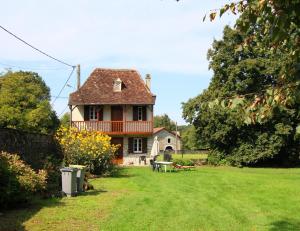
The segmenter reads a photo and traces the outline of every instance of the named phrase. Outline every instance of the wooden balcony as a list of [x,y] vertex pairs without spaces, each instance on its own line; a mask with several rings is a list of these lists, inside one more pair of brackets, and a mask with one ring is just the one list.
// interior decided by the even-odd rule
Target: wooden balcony
[[143,134],[148,135],[153,133],[153,122],[151,121],[72,121],[72,127],[73,127],[77,128],[80,132],[80,130],[99,131],[105,133],[109,135],[115,135],[136,134]]

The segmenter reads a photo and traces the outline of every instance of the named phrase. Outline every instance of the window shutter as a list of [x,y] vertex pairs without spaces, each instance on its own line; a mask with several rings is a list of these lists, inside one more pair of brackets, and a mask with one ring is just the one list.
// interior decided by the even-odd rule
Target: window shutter
[[103,121],[103,107],[99,106],[97,109],[97,115],[98,113],[97,117],[98,115],[98,121]]
[[88,121],[89,119],[89,106],[88,105],[84,105],[84,121]]
[[142,112],[143,110],[143,121],[147,121],[147,107],[145,107],[147,106],[143,107]]
[[130,153],[128,154],[133,153],[133,138],[128,138],[128,153]]
[[142,141],[142,151],[143,153],[147,153],[147,138],[143,138]]
[[133,106],[133,121],[137,121],[138,119],[138,107],[137,106]]

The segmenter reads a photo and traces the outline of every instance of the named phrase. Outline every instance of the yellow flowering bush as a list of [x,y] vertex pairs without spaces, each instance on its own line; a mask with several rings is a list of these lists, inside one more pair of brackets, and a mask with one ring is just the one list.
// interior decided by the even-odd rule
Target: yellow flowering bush
[[112,161],[114,154],[118,147],[110,144],[111,137],[100,132],[83,130],[79,131],[75,128],[62,127],[58,129],[56,134],[56,138],[61,146],[64,154],[64,158],[65,164],[78,164],[85,165],[89,166],[91,171],[97,174],[101,174],[108,171],[112,168]]

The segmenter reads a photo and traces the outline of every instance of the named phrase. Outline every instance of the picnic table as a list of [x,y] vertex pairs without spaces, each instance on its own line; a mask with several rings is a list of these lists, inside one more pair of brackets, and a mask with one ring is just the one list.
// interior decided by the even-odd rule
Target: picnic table
[[174,162],[160,161],[155,161],[155,164],[162,166],[164,166],[164,172],[167,172],[167,165],[172,165],[173,163]]

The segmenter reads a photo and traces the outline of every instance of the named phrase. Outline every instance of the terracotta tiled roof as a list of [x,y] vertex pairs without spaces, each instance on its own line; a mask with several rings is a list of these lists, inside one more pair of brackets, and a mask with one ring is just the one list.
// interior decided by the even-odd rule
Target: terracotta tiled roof
[[[155,97],[146,86],[140,75],[137,71],[133,70],[123,69],[106,69],[96,68],[91,74],[84,84],[76,91],[70,94],[69,101],[69,105],[81,105],[88,104],[86,105],[97,104],[131,104],[135,105],[144,104],[155,104]],[[122,81],[122,92],[113,92],[113,83],[119,77]]]
[[158,127],[153,129],[153,134],[158,133],[160,131],[166,129],[163,127]]
[[[164,127],[158,127],[153,129],[153,134],[155,134],[163,130],[164,130],[174,135],[175,136],[176,136],[176,131],[170,131]],[[179,138],[181,138],[180,134],[177,135]]]

